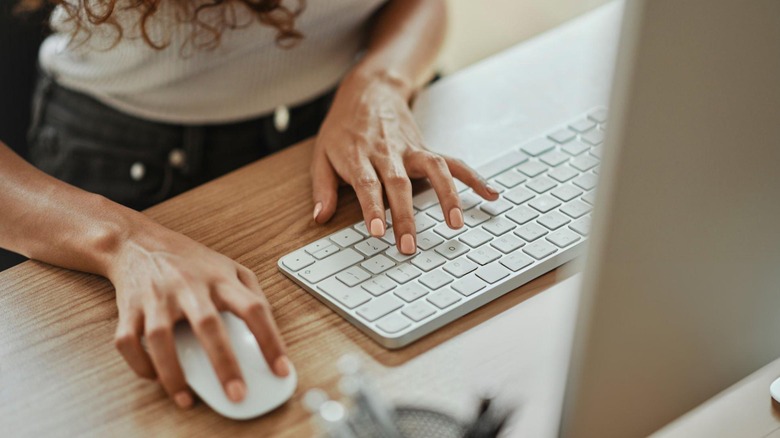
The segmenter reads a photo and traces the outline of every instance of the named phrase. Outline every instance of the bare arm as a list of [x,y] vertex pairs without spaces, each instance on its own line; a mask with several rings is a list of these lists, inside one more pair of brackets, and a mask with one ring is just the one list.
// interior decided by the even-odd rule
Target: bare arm
[[461,228],[464,224],[463,215],[453,178],[461,180],[485,199],[495,200],[498,195],[477,173],[459,160],[426,151],[422,136],[411,114],[408,102],[417,89],[430,79],[446,30],[445,0],[391,0],[376,17],[365,56],[346,77],[338,89],[335,100],[318,136],[312,163],[312,174],[314,206],[314,220],[319,223],[329,220],[335,212],[339,179],[355,188],[367,228],[374,237],[384,236],[386,216],[383,194],[387,196],[392,215],[396,244],[400,253],[411,254],[416,251],[416,235],[410,178],[428,178],[437,194],[447,223],[453,229]]
[[[189,407],[194,403],[176,356],[173,334],[174,322],[186,318],[209,356],[228,397],[235,402],[243,399],[246,391],[242,376],[218,314],[219,310],[228,310],[242,318],[256,337],[271,368],[280,376],[289,372],[284,345],[273,319],[270,308],[252,271],[188,238],[165,228],[140,213],[57,180],[34,168],[0,142],[0,246],[50,264],[106,276],[115,286],[119,319],[115,340],[116,347],[134,371],[141,377],[159,380],[166,391],[181,408]],[[141,346],[140,337],[145,335],[148,352]]]

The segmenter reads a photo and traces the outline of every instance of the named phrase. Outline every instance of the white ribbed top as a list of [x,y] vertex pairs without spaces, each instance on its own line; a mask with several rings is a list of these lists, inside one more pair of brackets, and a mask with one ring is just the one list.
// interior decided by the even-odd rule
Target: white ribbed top
[[193,49],[188,42],[192,32],[189,25],[179,24],[169,16],[170,10],[161,9],[154,21],[153,36],[164,36],[172,43],[163,51],[152,49],[133,32],[132,26],[125,26],[125,36],[115,47],[116,34],[107,27],[96,29],[86,44],[72,44],[62,10],[55,10],[52,21],[56,33],[46,39],[40,50],[40,64],[63,86],[88,94],[117,109],[136,116],[160,122],[191,124],[234,122],[264,115],[281,105],[291,106],[311,99],[334,87],[352,65],[365,43],[367,20],[385,0],[308,0],[306,8],[296,21],[296,28],[304,34],[304,39],[291,49],[280,48],[275,42],[276,30],[258,23],[248,10],[241,7],[235,9],[246,17],[239,17],[239,22],[247,23],[247,27],[225,31],[217,49]]

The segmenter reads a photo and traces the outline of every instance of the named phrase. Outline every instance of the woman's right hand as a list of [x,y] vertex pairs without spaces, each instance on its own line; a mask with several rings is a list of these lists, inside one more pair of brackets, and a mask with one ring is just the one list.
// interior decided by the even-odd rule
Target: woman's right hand
[[[271,312],[271,308],[262,291],[255,274],[249,269],[193,240],[149,221],[141,231],[124,239],[110,264],[108,275],[115,287],[119,318],[115,341],[116,347],[133,370],[141,377],[158,380],[168,394],[180,408],[189,408],[193,403],[193,396],[187,386],[177,357],[173,329],[177,321],[186,319],[206,352],[229,399],[237,403],[245,397],[246,387],[220,316],[219,311],[229,311],[244,320],[258,342],[271,370],[282,378],[290,373],[284,344]],[[146,349],[141,343],[144,336]]]

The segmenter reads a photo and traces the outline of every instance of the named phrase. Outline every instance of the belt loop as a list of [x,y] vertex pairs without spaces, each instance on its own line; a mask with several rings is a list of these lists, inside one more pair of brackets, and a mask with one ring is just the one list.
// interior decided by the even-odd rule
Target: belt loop
[[201,126],[188,126],[183,128],[183,147],[185,155],[185,159],[184,164],[181,168],[184,175],[190,176],[197,175],[201,171],[204,153],[205,135],[205,128]]

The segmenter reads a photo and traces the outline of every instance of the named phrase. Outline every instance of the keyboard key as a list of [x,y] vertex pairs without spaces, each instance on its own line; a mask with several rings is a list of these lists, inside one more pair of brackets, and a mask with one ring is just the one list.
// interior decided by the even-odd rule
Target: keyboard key
[[439,270],[437,270],[421,276],[419,281],[430,289],[435,290],[440,288],[448,284],[453,281],[453,278],[444,272]]
[[332,245],[330,239],[322,239],[308,245],[304,247],[304,251],[312,255],[327,247]]
[[462,295],[466,296],[470,296],[486,287],[486,283],[474,274],[469,274],[469,275],[453,283],[451,287]]
[[525,244],[522,240],[512,234],[507,234],[500,237],[491,242],[491,246],[492,246],[505,254],[512,252],[521,247]]
[[430,271],[439,266],[443,265],[446,261],[446,259],[433,251],[423,251],[418,256],[411,260],[411,263],[420,269],[424,271]]
[[302,278],[311,283],[317,283],[322,280],[347,268],[364,259],[364,257],[351,248],[347,248],[303,269],[299,274]]
[[573,218],[578,218],[590,212],[592,208],[587,204],[580,201],[574,201],[562,207],[561,207],[560,211]]
[[561,203],[559,200],[548,195],[542,195],[530,201],[528,205],[541,212],[541,213],[545,213],[561,205]]
[[302,251],[297,251],[283,258],[282,261],[283,265],[292,271],[295,272],[312,264],[316,261],[314,258]]
[[478,265],[464,258],[462,258],[446,263],[443,268],[445,271],[458,278],[462,277],[467,274],[477,269]]
[[467,257],[473,261],[481,265],[485,265],[501,257],[501,253],[497,251],[491,247],[487,246],[483,246],[470,252]]
[[511,150],[511,151],[490,161],[476,169],[479,174],[485,179],[489,179],[499,174],[528,160],[528,155],[518,150]]
[[548,135],[548,139],[549,138],[559,143],[565,143],[572,140],[576,137],[576,133],[571,130],[567,128],[562,128]]
[[402,307],[404,302],[391,294],[387,294],[380,297],[376,298],[361,306],[357,309],[356,313],[369,322],[372,322]]
[[369,273],[357,266],[354,266],[336,275],[336,278],[347,286],[351,287],[355,286],[371,277]]
[[[453,238],[465,232],[468,228],[462,227],[459,229],[453,229],[449,227],[446,223],[442,223],[433,228],[433,231],[437,234],[448,240]],[[468,212],[464,212],[464,220],[468,217],[471,211],[476,211],[480,214],[479,210],[473,209]]]
[[440,309],[444,309],[448,307],[461,300],[461,297],[450,289],[446,288],[433,293],[426,298],[430,302]]
[[328,237],[330,240],[335,243],[342,247],[348,247],[364,239],[364,236],[354,230],[350,228],[346,228]]
[[562,146],[562,150],[567,153],[575,156],[581,154],[589,149],[589,145],[583,143],[578,140],[566,144],[566,145]]
[[591,155],[599,159],[601,159],[603,154],[603,145],[598,145],[600,146],[594,146],[589,152]]
[[570,222],[571,220],[570,218],[562,214],[557,211],[551,211],[540,218],[536,221],[551,230],[555,230]]
[[361,266],[370,272],[375,275],[383,272],[395,265],[389,258],[381,254],[378,254],[370,259],[363,262]]
[[392,246],[396,244],[395,239],[394,230],[390,227],[388,227],[385,232],[385,235],[381,237],[381,241],[382,239],[387,244]]
[[438,235],[433,232],[432,230],[428,230],[418,235],[417,241],[417,245],[421,250],[425,251],[430,249],[438,245],[444,241],[444,239]]
[[389,315],[377,322],[377,327],[384,331],[388,333],[396,333],[412,325],[408,318],[398,313],[393,313],[395,314]]
[[419,284],[414,282],[410,282],[395,289],[393,293],[400,298],[407,302],[412,302],[428,294],[428,290]]
[[374,277],[369,280],[364,282],[361,287],[370,293],[374,296],[379,296],[395,288],[398,285],[390,279],[384,275],[380,275]]
[[536,178],[535,178],[526,184],[526,188],[527,187],[536,192],[540,194],[545,192],[557,186],[556,182],[546,176],[541,176]]
[[495,178],[495,181],[507,188],[512,188],[525,181],[526,177],[513,169],[507,171]]
[[499,263],[494,263],[480,268],[476,271],[476,275],[483,280],[488,283],[493,284],[506,277],[510,275],[510,271],[503,266]]
[[541,239],[536,241],[525,246],[523,250],[526,253],[530,255],[538,260],[540,260],[556,252],[558,249],[544,239]]
[[540,157],[541,161],[553,167],[558,166],[569,160],[570,156],[562,151],[554,150],[547,153]]
[[589,234],[590,226],[590,216],[586,216],[574,222],[568,227],[585,237]]
[[425,215],[426,214],[435,220],[439,222],[444,222],[445,220],[444,215],[443,213],[440,205],[435,205],[430,208],[426,210],[425,211]]
[[370,257],[379,253],[383,251],[388,248],[388,245],[379,239],[372,237],[355,245],[354,248],[359,251],[367,257]]
[[[498,193],[502,193],[506,190],[502,185],[498,184],[496,180],[494,179],[490,179],[492,180],[488,180],[488,184],[495,189]],[[491,202],[489,201],[482,201],[485,202]]]
[[353,288],[347,287],[341,282],[334,277],[330,277],[317,285],[317,288],[321,290],[336,300],[345,307],[352,309],[371,300],[371,296],[360,288]]
[[418,301],[414,303],[405,307],[402,312],[405,316],[411,319],[416,322],[419,322],[434,314],[436,311],[434,307],[429,304],[425,301]]
[[422,213],[417,213],[414,217],[415,228],[418,233],[422,232],[428,229],[437,225],[437,222],[432,218],[426,214]]
[[435,248],[435,252],[440,254],[449,260],[452,260],[468,252],[469,248],[466,244],[458,240],[450,240],[443,243]]
[[370,234],[366,226],[365,222],[361,221],[353,226],[353,229],[357,231],[361,234],[366,237],[370,237]]
[[433,189],[429,189],[413,197],[413,204],[414,208],[421,211],[429,208],[437,204],[438,204],[438,197]]
[[517,252],[504,257],[500,261],[500,263],[511,270],[515,272],[533,263],[533,259],[526,255],[521,252]]
[[595,201],[596,193],[595,191],[590,191],[592,192],[587,193],[580,198],[585,201],[591,205],[595,205]]
[[573,167],[583,172],[591,169],[599,164],[599,160],[592,156],[588,155],[582,155],[572,159],[571,164]]
[[570,184],[566,184],[558,187],[551,192],[552,195],[560,199],[565,202],[567,202],[575,198],[583,193],[583,191],[575,187]]
[[598,123],[604,123],[607,121],[607,117],[608,113],[606,108],[601,107],[593,110],[588,114],[588,118]]
[[533,192],[524,187],[521,186],[511,189],[502,196],[515,204],[521,204],[531,199],[535,196]]
[[417,254],[408,255],[400,253],[400,252],[394,244],[386,250],[384,254],[392,259],[397,262],[402,262],[412,258]]
[[528,242],[531,242],[543,236],[549,232],[544,228],[535,222],[530,222],[518,228],[514,233]]
[[479,209],[493,216],[496,216],[508,210],[513,207],[512,203],[502,198],[500,198],[495,201],[483,202]]
[[590,173],[586,173],[581,175],[573,180],[574,184],[586,190],[590,190],[594,188],[597,183],[597,179],[596,175]]
[[463,213],[464,219],[465,224],[469,227],[474,227],[491,218],[491,216],[484,212],[480,209],[471,209]]
[[574,169],[567,165],[565,165],[551,170],[548,174],[550,177],[561,183],[563,183],[577,176],[580,172]]
[[508,219],[501,217],[494,217],[482,224],[482,228],[483,228],[495,236],[499,236],[515,228],[516,224]]
[[538,156],[545,152],[549,151],[555,147],[555,143],[550,140],[546,138],[537,138],[523,145],[521,148],[522,151],[532,156]]
[[387,273],[387,275],[398,283],[403,284],[415,278],[419,277],[422,273],[420,270],[408,263],[404,263],[404,264],[396,266],[395,268],[391,268]]
[[581,239],[581,237],[576,233],[566,228],[564,228],[550,234],[545,238],[559,247],[564,248],[568,246]]
[[547,166],[537,161],[528,161],[524,163],[517,167],[517,170],[529,177],[534,177],[542,173],[547,170]]
[[515,208],[506,214],[506,217],[515,222],[521,225],[539,216],[539,213],[535,210],[528,207],[528,206],[523,205]]
[[484,200],[473,192],[465,192],[460,195],[461,206],[464,211],[472,208],[476,206]]
[[583,119],[585,120],[580,120],[569,124],[570,128],[579,133],[583,133],[592,129],[596,127],[596,123],[587,119]]
[[584,142],[595,146],[603,143],[605,135],[603,131],[599,130],[592,130],[580,136]]
[[493,236],[479,228],[475,228],[461,235],[459,239],[471,247],[475,248],[491,240]]
[[315,258],[319,260],[322,259],[339,251],[340,249],[337,245],[331,244],[317,251],[312,254]]

